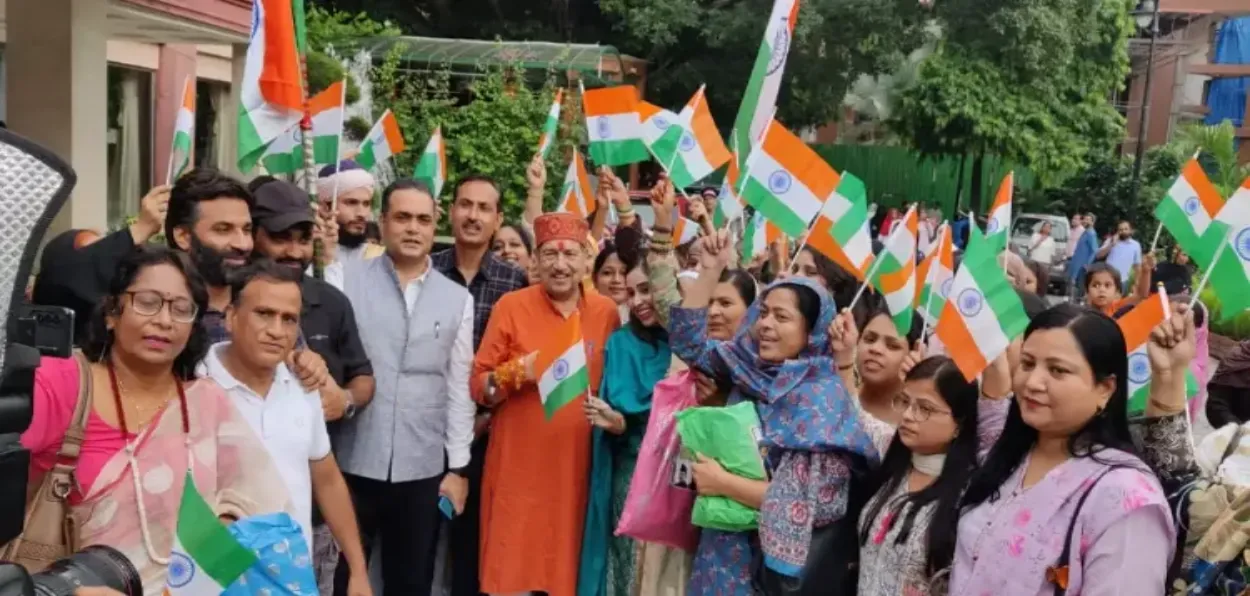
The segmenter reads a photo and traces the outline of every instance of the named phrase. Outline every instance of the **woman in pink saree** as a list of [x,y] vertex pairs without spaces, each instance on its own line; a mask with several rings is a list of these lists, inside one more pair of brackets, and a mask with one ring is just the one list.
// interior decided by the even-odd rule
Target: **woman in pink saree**
[[195,379],[195,369],[208,347],[201,319],[208,302],[204,283],[185,256],[161,247],[141,247],[127,257],[117,270],[95,320],[84,354],[90,363],[81,371],[78,359],[45,358],[36,374],[33,421],[20,440],[32,452],[31,481],[35,487],[54,463],[77,402],[81,374],[89,375],[92,400],[70,499],[82,546],[102,543],[122,551],[138,569],[147,595],[161,595],[166,583],[166,567],[173,542],[181,494],[188,468],[201,494],[226,522],[251,515],[292,510],[284,485],[264,449],[218,385],[207,379]]

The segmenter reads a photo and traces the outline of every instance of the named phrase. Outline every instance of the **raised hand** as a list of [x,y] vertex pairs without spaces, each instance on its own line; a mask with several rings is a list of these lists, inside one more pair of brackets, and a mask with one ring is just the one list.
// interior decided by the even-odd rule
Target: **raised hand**
[[135,224],[131,226],[132,235],[136,244],[142,244],[163,230],[169,203],[172,186],[166,185],[161,185],[153,188],[141,199],[140,212]]
[[728,230],[721,230],[703,237],[696,241],[701,243],[702,253],[700,265],[705,269],[716,270],[722,270],[728,268],[733,258],[733,240],[730,236]]
[[708,214],[705,206],[701,200],[691,200],[689,203],[689,211],[690,219],[701,224],[708,216]]
[[597,172],[598,176],[598,187],[595,194],[596,203],[598,209],[606,209],[611,202],[612,186],[611,178],[615,176],[607,166],[601,166]]
[[900,366],[900,379],[905,379],[908,373],[925,358],[926,348],[924,344],[921,340],[917,340],[912,346],[908,353],[904,358]]
[[1183,374],[1196,354],[1196,338],[1193,314],[1186,303],[1173,304],[1173,314],[1158,325],[1151,333],[1147,348],[1151,364],[1151,376],[1160,378],[1171,375]]
[[665,177],[661,177],[657,184],[652,189],[650,195],[651,206],[654,214],[654,226],[672,231],[674,223],[675,195],[671,182]]
[[535,154],[528,166],[526,172],[526,179],[529,191],[541,190],[545,187],[547,174],[545,162],[540,154]]
[[835,358],[835,362],[840,369],[845,367],[854,365],[855,350],[859,339],[859,332],[853,316],[849,308],[843,308],[831,323],[828,330],[830,335],[830,346]]

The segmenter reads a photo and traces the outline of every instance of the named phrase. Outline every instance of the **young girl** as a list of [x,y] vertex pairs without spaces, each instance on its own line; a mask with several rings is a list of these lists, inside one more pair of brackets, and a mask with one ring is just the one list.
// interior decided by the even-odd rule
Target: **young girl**
[[934,356],[924,359],[907,373],[902,390],[893,397],[893,409],[901,415],[901,423],[880,467],[868,484],[876,491],[859,519],[860,563],[858,590],[859,596],[922,596],[930,594],[933,578],[949,567],[954,555],[959,499],[978,461],[978,390],[976,382],[968,382],[948,357]]
[[1115,268],[1105,263],[1093,263],[1086,268],[1085,285],[1088,306],[1108,316],[1112,316],[1123,307],[1134,304],[1149,295],[1152,291],[1149,272],[1153,270],[1154,260],[1153,255],[1145,255],[1140,270],[1145,273],[1137,276],[1133,294],[1127,297],[1122,296],[1123,281],[1122,274]]

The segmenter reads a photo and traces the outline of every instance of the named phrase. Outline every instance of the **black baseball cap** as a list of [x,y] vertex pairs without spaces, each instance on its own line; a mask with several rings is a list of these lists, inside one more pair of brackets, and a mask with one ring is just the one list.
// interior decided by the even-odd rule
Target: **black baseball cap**
[[254,223],[269,232],[276,233],[283,232],[297,225],[315,221],[307,193],[292,183],[281,180],[272,180],[261,185],[254,191],[255,203],[253,214]]

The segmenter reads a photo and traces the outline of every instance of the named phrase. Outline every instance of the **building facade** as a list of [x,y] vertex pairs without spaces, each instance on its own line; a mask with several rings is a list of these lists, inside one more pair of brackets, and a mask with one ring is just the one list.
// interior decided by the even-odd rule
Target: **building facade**
[[0,118],[15,132],[39,142],[65,158],[77,172],[78,182],[71,200],[54,221],[49,237],[69,228],[103,229],[120,226],[127,216],[137,212],[140,198],[154,185],[166,182],[174,122],[185,81],[192,76],[197,90],[195,162],[230,168],[234,162],[235,81],[239,80],[251,21],[251,0],[0,0],[0,40],[3,44],[0,71],[5,93],[0,98]]

